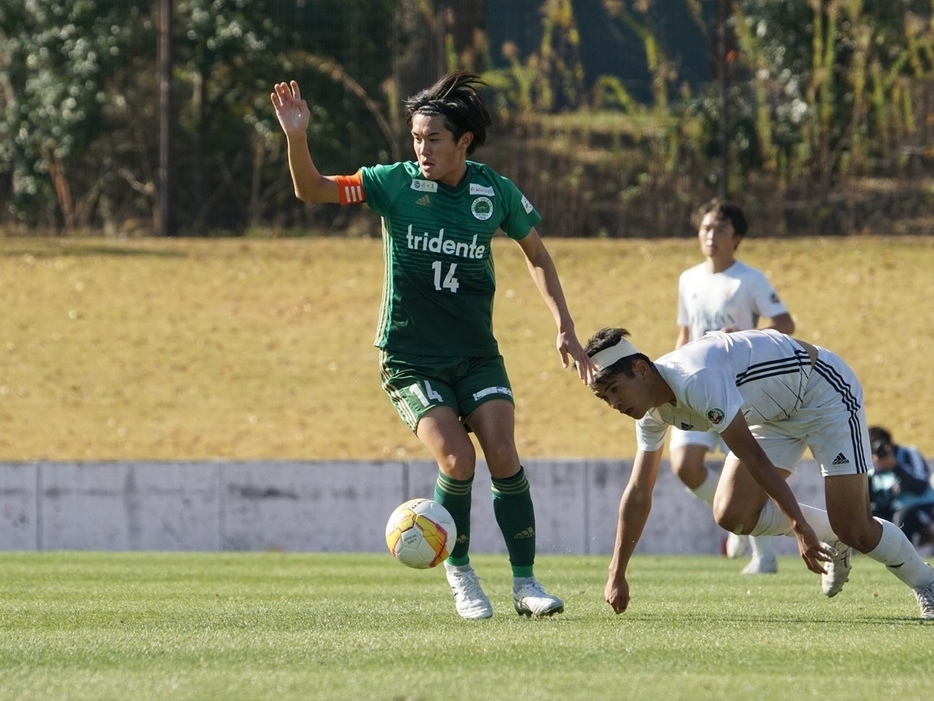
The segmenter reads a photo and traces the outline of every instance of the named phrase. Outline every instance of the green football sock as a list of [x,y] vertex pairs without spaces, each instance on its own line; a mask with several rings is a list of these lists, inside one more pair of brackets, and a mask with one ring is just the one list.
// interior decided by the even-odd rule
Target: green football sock
[[469,564],[469,555],[471,496],[473,477],[468,480],[456,480],[439,472],[435,485],[434,496],[436,501],[446,508],[453,518],[457,531],[457,541],[446,562],[452,565],[459,566]]
[[519,472],[512,477],[505,479],[492,479],[493,508],[495,516],[505,541],[514,577],[529,577],[533,575],[533,567],[536,549],[534,509],[530,492],[530,487],[523,468],[520,466]]

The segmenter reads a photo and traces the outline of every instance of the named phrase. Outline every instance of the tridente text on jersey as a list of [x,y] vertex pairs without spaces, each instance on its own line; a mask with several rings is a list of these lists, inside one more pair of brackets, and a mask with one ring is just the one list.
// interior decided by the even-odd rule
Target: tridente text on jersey
[[477,260],[483,259],[486,254],[486,246],[477,242],[477,235],[474,235],[471,242],[459,242],[452,239],[444,239],[444,228],[440,229],[437,235],[432,236],[427,232],[420,234],[413,233],[413,226],[409,225],[406,236],[406,244],[409,249],[414,250],[427,251]]

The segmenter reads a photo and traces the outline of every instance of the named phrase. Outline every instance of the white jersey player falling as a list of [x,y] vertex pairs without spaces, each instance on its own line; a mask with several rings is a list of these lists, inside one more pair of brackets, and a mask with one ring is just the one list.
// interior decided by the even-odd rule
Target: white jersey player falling
[[[730,448],[714,511],[718,524],[735,533],[794,536],[799,542],[799,551],[812,571],[823,569],[822,592],[835,597],[849,577],[851,547],[883,565],[916,593],[921,619],[934,620],[934,571],[920,556],[899,527],[870,515],[866,472],[872,463],[861,384],[849,366],[838,355],[771,329],[710,333],[650,363],[628,340],[624,329],[606,328],[592,338],[587,348],[599,369],[590,388],[614,410],[636,418],[637,450],[627,486],[621,499],[615,548],[605,595],[616,613],[626,610],[631,596],[625,573],[649,514],[667,426],[718,432]],[[826,511],[798,503],[782,480],[792,473],[807,448],[811,451],[824,477]],[[818,553],[812,543],[814,536],[827,545]],[[820,565],[820,553],[831,559]]]
[[714,332],[656,360],[655,367],[675,394],[675,404],[667,403],[653,409],[637,422],[637,445],[644,450],[656,450],[662,446],[668,425],[687,430],[722,432],[737,414],[742,411],[752,433],[775,465],[791,472],[809,447],[824,476],[866,473],[872,463],[860,384],[849,368],[834,354],[821,350],[813,365],[806,350],[790,337],[770,329],[730,334]]

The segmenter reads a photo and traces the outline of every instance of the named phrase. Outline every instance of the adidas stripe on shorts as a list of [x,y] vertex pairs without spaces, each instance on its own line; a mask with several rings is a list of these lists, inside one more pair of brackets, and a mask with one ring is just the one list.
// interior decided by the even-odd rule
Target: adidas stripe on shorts
[[865,474],[872,464],[869,438],[861,385],[853,372],[841,357],[820,347],[817,362],[809,372],[800,406],[788,418],[750,425],[750,430],[775,466],[793,472],[808,448],[819,465],[823,476]]

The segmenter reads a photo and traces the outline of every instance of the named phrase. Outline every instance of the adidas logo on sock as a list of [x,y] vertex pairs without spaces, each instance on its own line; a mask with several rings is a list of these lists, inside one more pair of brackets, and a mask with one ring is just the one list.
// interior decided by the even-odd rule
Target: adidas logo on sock
[[533,527],[528,527],[515,535],[513,539],[520,539],[535,538],[535,532]]
[[831,465],[838,465],[849,464],[849,461],[843,453],[839,453],[833,461]]

